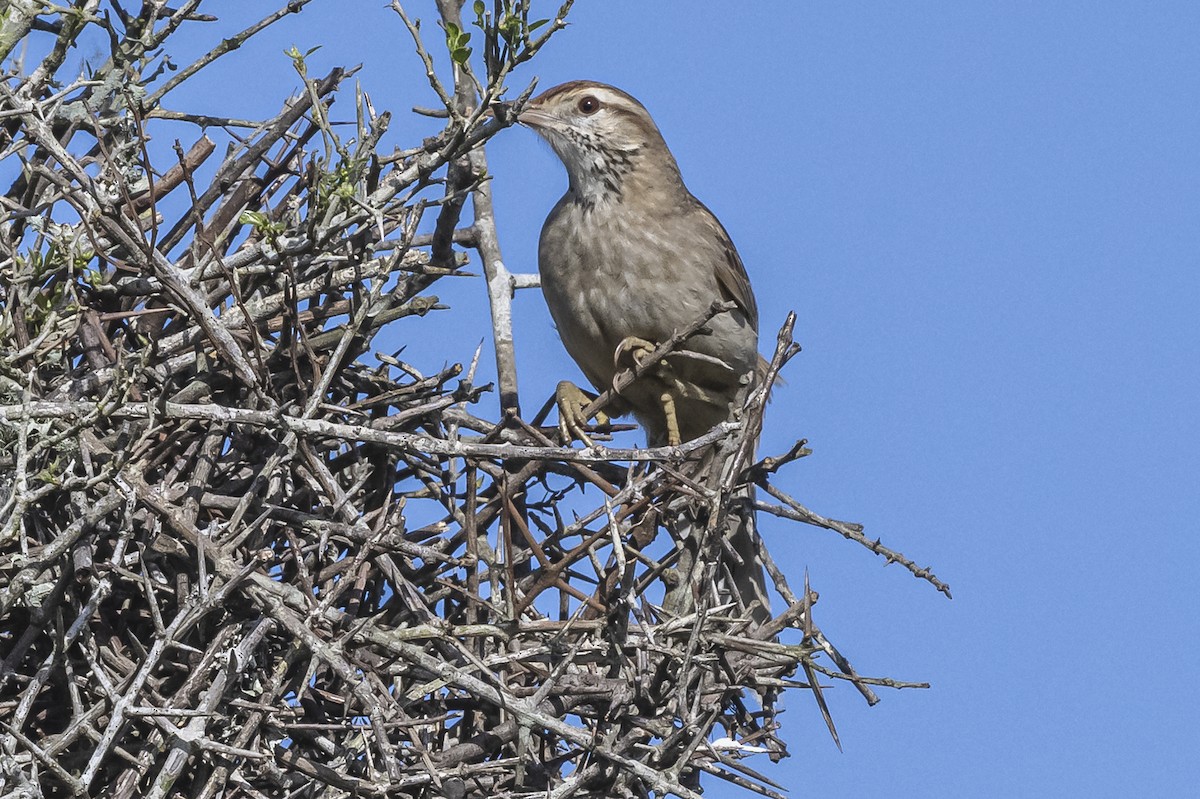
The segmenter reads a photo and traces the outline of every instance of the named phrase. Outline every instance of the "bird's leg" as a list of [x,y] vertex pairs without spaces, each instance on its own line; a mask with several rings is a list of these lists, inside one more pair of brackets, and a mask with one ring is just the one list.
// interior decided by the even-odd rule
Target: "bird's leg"
[[[585,410],[595,398],[571,382],[565,380],[558,383],[555,392],[555,397],[559,413],[559,430],[564,445],[569,445],[572,440],[577,439],[589,447],[594,446],[593,442],[584,430],[587,424],[588,418],[585,414]],[[598,411],[594,414],[598,424],[609,424],[608,416],[602,411]]]
[[[676,447],[682,443],[676,408],[676,394],[681,397],[691,396],[692,391],[689,385],[677,378],[666,361],[662,361],[654,367],[654,376],[658,382],[670,386],[661,391],[658,397],[664,416],[667,433],[667,445]],[[627,358],[636,366],[652,353],[657,346],[651,342],[636,336],[628,336],[619,343],[614,353],[614,365],[619,372]],[[614,392],[616,387],[614,378]]]
[[665,390],[660,395],[659,399],[664,413],[667,433],[667,442],[668,446],[679,446],[681,443],[681,435],[678,422],[674,397],[670,390]]

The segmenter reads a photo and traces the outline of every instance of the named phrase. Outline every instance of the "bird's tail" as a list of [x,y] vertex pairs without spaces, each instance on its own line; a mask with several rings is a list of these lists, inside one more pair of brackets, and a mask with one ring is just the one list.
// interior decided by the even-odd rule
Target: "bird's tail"
[[733,470],[740,472],[746,458],[738,457],[741,441],[719,442],[704,452],[699,461],[684,466],[682,475],[703,491],[679,496],[666,509],[665,524],[674,541],[677,555],[664,600],[664,609],[676,616],[688,615],[695,610],[705,592],[714,592],[718,604],[733,603],[754,628],[772,620],[771,605],[767,589],[754,510],[755,487],[751,484],[740,483]]

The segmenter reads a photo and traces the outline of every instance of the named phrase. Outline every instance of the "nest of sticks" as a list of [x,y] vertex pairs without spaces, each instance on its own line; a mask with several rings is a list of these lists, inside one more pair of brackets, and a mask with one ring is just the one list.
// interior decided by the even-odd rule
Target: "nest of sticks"
[[[474,363],[430,370],[371,349],[376,336],[394,321],[445,309],[430,287],[461,272],[471,249],[490,264],[496,239],[481,146],[505,121],[450,111],[446,130],[411,151],[377,152],[388,119],[356,96],[357,136],[343,144],[327,118],[344,71],[313,80],[274,117],[244,129],[213,169],[214,142],[203,135],[166,165],[151,163],[145,129],[158,123],[239,124],[170,114],[124,96],[102,75],[53,93],[27,84],[45,77],[37,70],[0,86],[6,157],[19,165],[0,223],[0,784],[5,795],[146,797],[291,796],[696,796],[705,773],[771,797],[781,791],[749,756],[776,761],[788,753],[776,715],[781,691],[808,691],[834,732],[818,679],[847,681],[874,703],[873,685],[910,685],[858,676],[812,620],[816,593],[791,583],[760,542],[756,554],[778,597],[770,620],[752,623],[727,574],[729,515],[766,514],[834,530],[948,591],[931,573],[864,536],[858,526],[817,516],[771,483],[776,471],[808,453],[803,441],[773,457],[754,456],[771,381],[748,395],[738,416],[695,442],[660,449],[563,446],[541,416],[526,420],[473,379]],[[683,541],[677,519],[692,519],[687,545],[708,556],[692,581],[687,613],[666,606]],[[682,466],[714,450],[725,454],[720,481],[698,485]],[[771,376],[795,354],[790,318],[779,332]],[[659,357],[702,329],[707,317],[663,346]],[[519,57],[497,50],[499,83]],[[108,109],[70,103],[110,91]],[[437,210],[433,232],[418,234],[423,213]],[[475,221],[460,222],[469,197]]]

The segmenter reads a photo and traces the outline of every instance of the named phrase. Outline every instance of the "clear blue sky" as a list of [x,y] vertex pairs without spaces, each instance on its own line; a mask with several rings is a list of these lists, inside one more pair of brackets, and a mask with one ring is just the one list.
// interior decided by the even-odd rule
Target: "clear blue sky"
[[[863,673],[932,682],[932,690],[889,693],[872,709],[846,686],[829,693],[846,753],[836,752],[808,695],[795,693],[787,703],[793,758],[766,771],[799,796],[1183,796],[1200,786],[1200,703],[1191,684],[1199,672],[1200,453],[1200,325],[1200,2],[649,3],[580,1],[568,29],[516,81],[540,76],[543,88],[577,77],[611,82],[639,97],[655,116],[692,190],[720,216],[743,254],[758,296],[766,339],[793,308],[803,349],[774,404],[765,449],[780,450],[798,435],[809,438],[816,454],[787,472],[784,486],[821,514],[865,523],[868,533],[936,570],[955,589],[953,601],[853,545],[821,530],[768,523],[764,534],[797,583],[806,568],[822,597],[815,619]],[[434,104],[402,25],[380,0],[318,0],[207,78],[212,113],[262,115],[297,84],[283,47],[325,45],[311,60],[313,71],[362,61],[361,80],[378,107],[395,111],[399,137],[430,128],[406,117],[409,106]],[[534,271],[537,230],[566,182],[557,160],[529,131],[512,130],[489,147],[502,244],[510,270]],[[525,407],[538,406],[557,380],[578,374],[559,344],[538,293],[518,296],[517,348]],[[488,329],[479,281],[437,287],[457,308],[445,316],[436,345],[407,339],[419,323],[395,325],[394,343],[428,365],[467,358]],[[245,19],[276,4],[257,1],[228,5]],[[432,2],[407,6],[432,24]],[[734,795],[716,783],[708,795]]]

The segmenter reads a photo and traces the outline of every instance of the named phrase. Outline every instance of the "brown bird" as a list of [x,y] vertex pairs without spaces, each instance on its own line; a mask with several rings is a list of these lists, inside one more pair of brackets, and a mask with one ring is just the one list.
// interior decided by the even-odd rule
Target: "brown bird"
[[[729,417],[730,403],[758,369],[757,307],[743,263],[722,224],[684,185],[680,170],[650,114],[635,98],[611,85],[578,80],[550,89],[531,101],[517,118],[546,138],[569,172],[569,187],[543,225],[539,249],[539,268],[544,295],[565,347],[597,391],[611,388],[615,373],[703,315],[715,300],[733,300],[737,308],[710,321],[711,334],[693,336],[658,368],[622,392],[625,405],[612,408],[617,414],[631,409],[646,430],[650,444],[676,444],[699,436]],[[568,383],[560,387],[559,400],[564,432],[580,437],[587,397]]]
[[[758,311],[744,265],[723,225],[685,186],[678,165],[649,113],[635,98],[614,87],[590,81],[573,81],[547,90],[529,103],[517,118],[545,138],[566,167],[570,184],[543,224],[539,248],[539,270],[545,299],[565,347],[597,391],[609,389],[617,372],[704,315],[715,300],[733,301],[735,308],[711,319],[708,333],[692,336],[664,360],[622,391],[615,414],[631,410],[645,429],[650,445],[676,444],[696,438],[731,416],[732,404],[754,380],[764,364],[757,350]],[[728,538],[740,561],[729,566],[739,595],[759,624],[770,618],[751,511],[732,517]],[[684,514],[668,522],[677,540],[679,578],[664,604],[676,614],[689,611],[692,586],[702,565],[695,514]],[[563,437],[586,440],[583,410],[590,398],[565,380],[557,391]],[[709,460],[705,480],[719,479]]]

